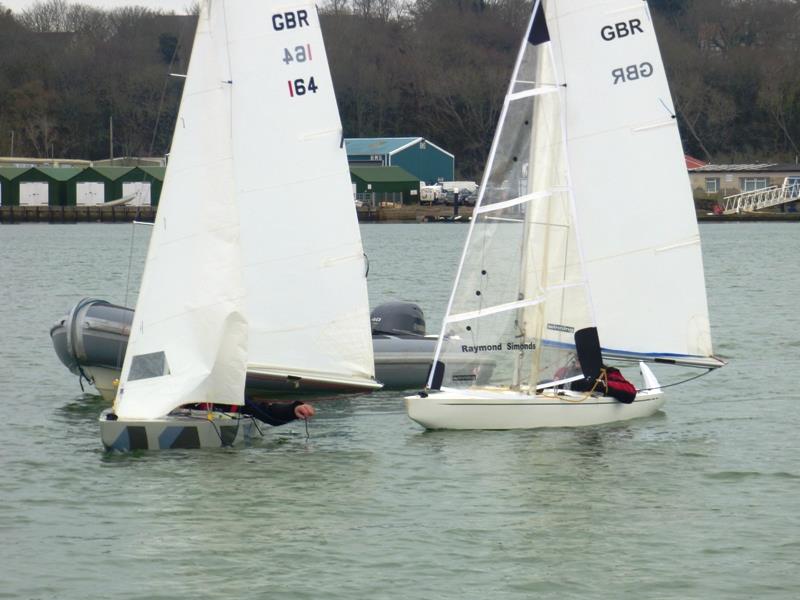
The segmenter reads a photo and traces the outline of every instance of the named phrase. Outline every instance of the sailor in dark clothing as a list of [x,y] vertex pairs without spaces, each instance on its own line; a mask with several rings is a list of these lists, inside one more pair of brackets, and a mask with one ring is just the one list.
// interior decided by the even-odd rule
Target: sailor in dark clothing
[[241,409],[241,413],[247,415],[254,417],[270,425],[275,426],[283,425],[297,419],[306,420],[315,415],[315,409],[311,405],[298,401],[296,401],[290,404],[277,402],[269,403],[259,402],[248,396],[245,396],[245,404]]
[[245,396],[245,404],[241,406],[235,405],[201,404],[193,405],[193,408],[203,410],[216,410],[233,414],[237,413],[257,419],[272,426],[278,426],[286,424],[297,419],[307,420],[315,415],[314,407],[299,400],[292,403],[273,402],[271,403],[257,400],[249,396]]

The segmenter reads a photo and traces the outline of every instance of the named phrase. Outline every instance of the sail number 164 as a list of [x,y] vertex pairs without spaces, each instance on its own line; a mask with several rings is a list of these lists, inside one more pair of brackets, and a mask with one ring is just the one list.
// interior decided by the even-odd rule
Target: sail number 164
[[293,62],[297,62],[300,63],[313,60],[310,43],[305,45],[300,45],[293,48],[284,48],[282,61],[287,65]]
[[302,78],[287,81],[290,97],[305,95],[307,93],[316,93],[318,89],[313,76],[306,80]]

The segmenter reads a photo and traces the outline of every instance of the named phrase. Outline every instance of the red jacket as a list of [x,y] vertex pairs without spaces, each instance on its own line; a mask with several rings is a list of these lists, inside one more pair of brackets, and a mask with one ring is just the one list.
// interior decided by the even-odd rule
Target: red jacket
[[611,367],[607,367],[606,370],[607,383],[605,395],[613,397],[623,403],[629,404],[634,402],[637,392],[635,387],[627,380],[624,377],[618,369]]

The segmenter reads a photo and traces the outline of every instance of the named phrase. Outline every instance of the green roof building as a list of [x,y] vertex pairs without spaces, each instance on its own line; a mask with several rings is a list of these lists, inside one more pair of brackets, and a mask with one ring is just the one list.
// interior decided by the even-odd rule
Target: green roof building
[[75,177],[83,169],[71,167],[60,168],[56,167],[34,167],[25,171],[16,178],[19,186],[19,198],[18,203],[22,205],[39,205],[62,206],[69,205],[69,181]]
[[118,198],[133,195],[137,195],[130,205],[146,205],[157,206],[161,195],[166,168],[162,167],[140,166],[131,169],[115,181],[118,187]]
[[94,205],[112,201],[121,198],[121,186],[118,180],[131,171],[134,167],[93,167],[85,168],[71,180],[68,189],[68,204],[73,205]]
[[30,169],[25,167],[0,167],[0,205],[5,206],[19,206],[19,182],[18,177]]
[[419,201],[420,179],[400,167],[356,166],[350,166],[351,181],[354,185],[356,193],[361,194],[375,193],[377,201],[381,201],[391,198],[402,197],[402,203],[406,204]]

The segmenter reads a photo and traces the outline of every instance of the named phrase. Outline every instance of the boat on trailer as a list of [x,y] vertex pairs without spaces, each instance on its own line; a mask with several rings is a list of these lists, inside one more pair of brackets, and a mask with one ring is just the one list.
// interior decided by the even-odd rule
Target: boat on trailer
[[[699,233],[674,110],[647,2],[624,0],[536,0],[505,99],[456,278],[425,391],[405,398],[408,416],[429,429],[500,429],[589,426],[650,416],[664,406],[664,392],[648,363],[715,369],[725,364],[712,351]],[[611,362],[623,366],[638,363],[642,378],[635,400],[628,405],[598,392]],[[466,354],[492,358],[495,366],[488,381],[480,382],[457,375],[450,367]],[[625,164],[625,182],[615,178],[618,164]],[[566,368],[578,356],[581,368],[571,374]]]
[[244,443],[263,432],[253,418],[242,413],[248,371],[266,379],[309,380],[351,393],[369,392],[382,387],[375,381],[366,282],[366,266],[350,184],[340,121],[315,4],[300,2],[203,0],[159,207],[154,224],[114,404],[99,417],[101,439],[107,449],[217,448]]

